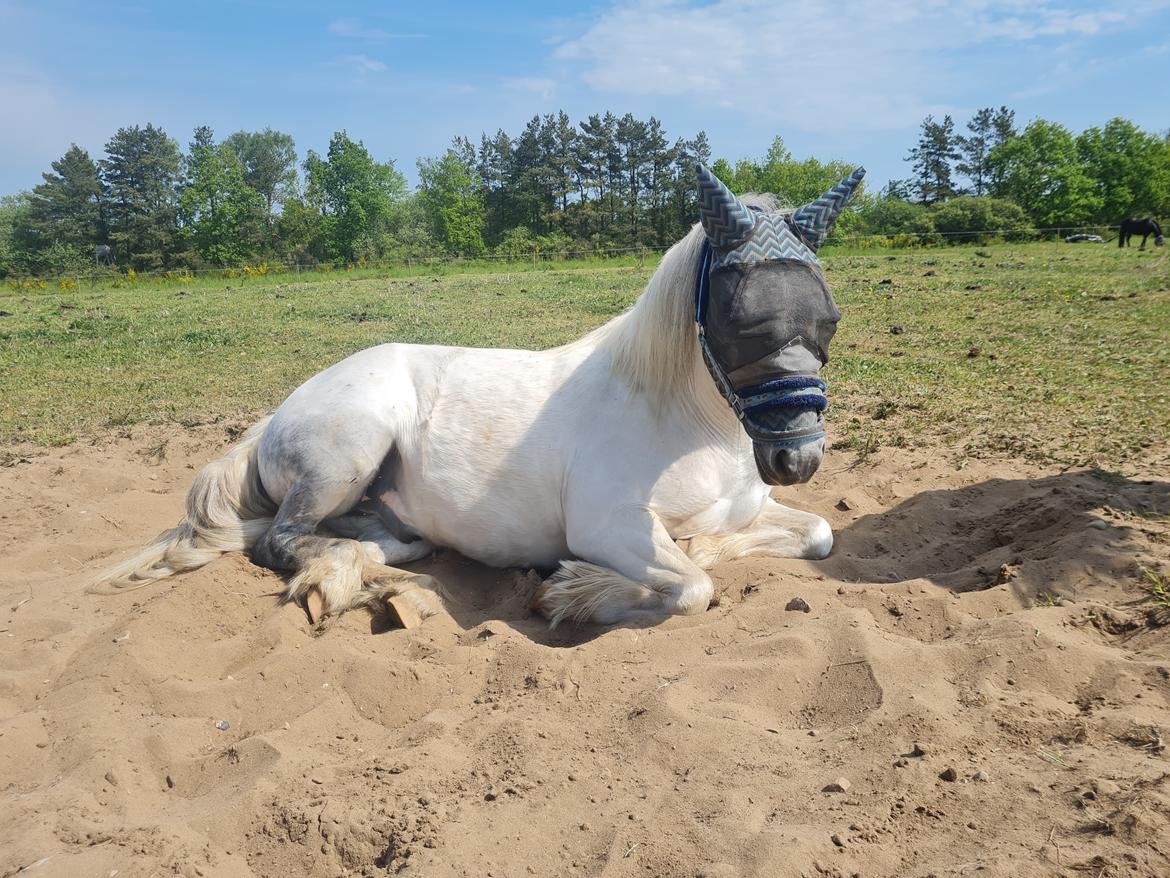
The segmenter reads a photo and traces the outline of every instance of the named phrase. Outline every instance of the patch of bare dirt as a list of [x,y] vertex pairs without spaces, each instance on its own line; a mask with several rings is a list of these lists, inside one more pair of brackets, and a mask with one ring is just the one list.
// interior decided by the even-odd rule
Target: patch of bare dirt
[[[159,431],[26,457],[0,470],[0,875],[419,875],[776,876],[1165,876],[1170,867],[1170,630],[1141,585],[1140,567],[1170,572],[1170,485],[1083,471],[1057,472],[1008,461],[971,461],[962,469],[926,451],[880,452],[863,465],[837,453],[810,484],[781,497],[829,518],[839,535],[834,554],[823,563],[755,558],[723,564],[713,571],[721,601],[705,614],[652,627],[549,630],[525,608],[539,578],[528,572],[491,570],[448,553],[421,565],[453,593],[452,614],[411,631],[388,630],[355,612],[315,637],[300,609],[277,602],[281,579],[239,557],[121,597],[84,595],[86,578],[174,522],[195,469],[230,444],[231,431],[221,427]],[[809,612],[784,609],[799,597]]]

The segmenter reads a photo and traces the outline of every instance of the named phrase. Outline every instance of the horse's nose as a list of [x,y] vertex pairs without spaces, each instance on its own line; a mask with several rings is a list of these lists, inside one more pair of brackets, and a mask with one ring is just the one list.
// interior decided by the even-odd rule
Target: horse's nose
[[772,445],[756,444],[754,448],[758,473],[764,482],[771,485],[789,485],[807,482],[815,473],[819,467],[824,454],[825,440],[821,440],[792,448]]

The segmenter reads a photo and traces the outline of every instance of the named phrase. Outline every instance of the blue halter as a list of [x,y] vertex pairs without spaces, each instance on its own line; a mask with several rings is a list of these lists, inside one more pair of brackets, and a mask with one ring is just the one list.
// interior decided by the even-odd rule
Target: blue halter
[[797,447],[823,439],[828,435],[822,427],[799,429],[778,429],[768,426],[764,419],[773,410],[814,410],[822,414],[828,407],[826,383],[817,376],[794,374],[772,379],[737,390],[714,356],[707,342],[705,328],[712,264],[714,255],[709,242],[704,240],[695,289],[695,317],[703,359],[717,387],[743,426],[746,433],[754,442],[787,447]]

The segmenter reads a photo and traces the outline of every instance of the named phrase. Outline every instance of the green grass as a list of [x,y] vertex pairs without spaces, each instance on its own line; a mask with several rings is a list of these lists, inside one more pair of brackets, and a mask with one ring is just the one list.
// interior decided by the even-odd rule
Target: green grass
[[1146,567],[1141,567],[1141,572],[1145,580],[1144,584],[1150,599],[1158,610],[1165,612],[1170,610],[1170,586],[1165,578],[1155,571]]
[[[894,251],[835,249],[823,255],[829,282],[844,314],[827,372],[832,398],[831,427],[838,444],[868,454],[880,447],[944,442],[960,454],[1008,453],[1070,463],[1145,469],[1168,460],[1170,417],[1170,262],[1163,251],[1120,251],[1117,247],[1052,243]],[[630,305],[653,270],[650,258],[556,270],[450,268],[392,275],[371,270],[319,275],[153,282],[115,288],[0,290],[0,372],[0,443],[59,445],[129,424],[170,422],[188,425],[267,410],[305,378],[357,349],[390,340],[463,345],[549,347],[573,339]]]

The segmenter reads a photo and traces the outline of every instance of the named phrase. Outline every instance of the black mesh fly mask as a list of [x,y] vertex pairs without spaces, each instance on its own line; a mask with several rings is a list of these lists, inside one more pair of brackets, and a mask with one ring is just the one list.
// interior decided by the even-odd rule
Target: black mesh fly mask
[[760,476],[773,485],[805,480],[816,469],[826,437],[824,415],[828,407],[827,386],[820,375],[840,314],[831,296],[815,254],[831,223],[864,174],[860,169],[814,203],[791,213],[748,208],[700,165],[700,193],[704,228],[707,234],[696,279],[695,313],[702,355],[714,381],[752,441]]

